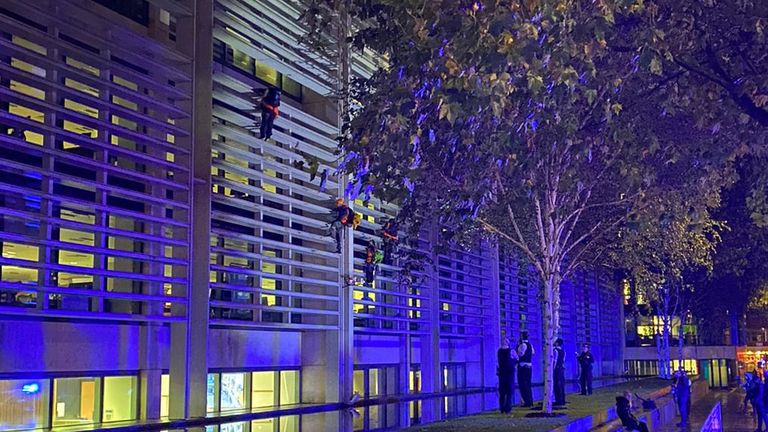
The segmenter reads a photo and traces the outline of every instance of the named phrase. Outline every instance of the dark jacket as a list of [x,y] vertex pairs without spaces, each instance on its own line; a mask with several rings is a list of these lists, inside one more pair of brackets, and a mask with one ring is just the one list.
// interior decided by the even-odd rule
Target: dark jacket
[[581,368],[585,370],[587,369],[591,370],[594,362],[594,357],[591,352],[583,352],[578,355],[577,360]]
[[631,413],[631,408],[630,403],[628,399],[622,396],[618,396],[616,399],[616,405],[617,415],[621,420],[624,427],[635,429],[639,427],[639,422],[637,418]]
[[500,377],[513,377],[514,370],[517,363],[516,358],[513,358],[511,354],[512,348],[500,348],[497,352],[497,359],[498,363],[497,370],[497,375]]

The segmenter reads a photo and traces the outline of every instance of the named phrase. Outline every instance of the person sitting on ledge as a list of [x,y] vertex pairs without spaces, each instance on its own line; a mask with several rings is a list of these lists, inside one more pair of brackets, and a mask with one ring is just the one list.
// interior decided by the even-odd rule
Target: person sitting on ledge
[[631,402],[631,396],[625,391],[625,396],[616,396],[616,409],[617,415],[621,420],[622,426],[630,431],[649,432],[647,424],[638,420],[631,412],[632,407]]

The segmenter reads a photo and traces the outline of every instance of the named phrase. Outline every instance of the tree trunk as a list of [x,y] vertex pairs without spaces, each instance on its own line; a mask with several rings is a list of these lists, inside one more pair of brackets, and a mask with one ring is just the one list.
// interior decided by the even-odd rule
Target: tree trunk
[[551,272],[544,281],[543,328],[543,360],[544,368],[543,372],[544,386],[543,403],[542,408],[544,413],[552,413],[554,392],[553,384],[554,360],[554,342],[560,330],[559,313],[560,280],[556,272]]
[[671,379],[670,366],[671,355],[670,352],[670,326],[671,316],[664,314],[662,321],[662,355],[661,360],[663,368],[659,371],[663,373],[659,374],[662,378]]

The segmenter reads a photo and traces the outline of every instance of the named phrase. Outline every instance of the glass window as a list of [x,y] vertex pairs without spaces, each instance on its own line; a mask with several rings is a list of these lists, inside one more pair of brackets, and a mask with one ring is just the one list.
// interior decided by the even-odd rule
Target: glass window
[[275,86],[279,86],[279,73],[274,69],[265,64],[260,62],[256,62],[255,71],[255,75],[260,79],[271,85]]
[[63,378],[54,380],[53,415],[53,426],[74,426],[88,424],[96,422],[97,406],[99,399],[99,387],[97,378],[89,377],[81,378]]
[[23,430],[46,427],[46,414],[49,389],[49,381],[37,380],[7,380],[0,382],[0,430],[12,430],[16,429]]
[[207,412],[214,412],[218,410],[218,398],[216,397],[218,392],[218,374],[208,374],[207,379]]
[[161,379],[161,402],[160,413],[161,417],[169,417],[169,401],[170,387],[169,374],[162,374]]
[[[235,423],[223,424],[219,427],[219,431],[222,432],[244,432],[246,427],[247,423],[243,422],[238,422],[240,423]],[[223,380],[223,375],[222,378]]]
[[280,422],[280,427],[279,432],[298,432],[299,428],[299,416],[284,416],[279,418]]
[[221,410],[240,409],[246,407],[245,400],[245,374],[241,373],[233,373],[229,374],[225,373],[221,375]]
[[264,372],[254,372],[252,375],[252,386],[251,407],[255,408],[275,406],[275,372],[271,371],[266,371]]
[[288,371],[284,371],[280,372],[280,405],[287,405],[299,403],[299,372],[295,370]]
[[103,415],[102,422],[133,420],[137,418],[137,380],[135,376],[114,376],[104,378],[104,390]]

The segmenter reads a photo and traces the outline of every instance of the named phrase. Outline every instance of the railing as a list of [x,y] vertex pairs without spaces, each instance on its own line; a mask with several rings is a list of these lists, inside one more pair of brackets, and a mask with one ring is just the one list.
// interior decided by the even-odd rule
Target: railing
[[723,432],[722,417],[722,412],[721,403],[717,402],[710,412],[710,413],[700,430],[702,432]]

